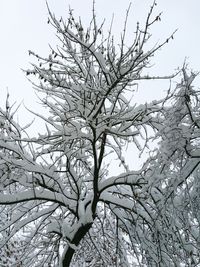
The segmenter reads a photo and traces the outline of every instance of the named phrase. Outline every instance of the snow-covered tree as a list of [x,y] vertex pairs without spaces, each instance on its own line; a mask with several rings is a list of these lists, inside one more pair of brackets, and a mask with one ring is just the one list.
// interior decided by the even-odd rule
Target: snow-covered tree
[[[141,79],[169,78],[173,77],[151,77],[144,74],[152,56],[174,36],[172,35],[159,45],[149,49],[148,45],[150,27],[160,20],[160,15],[153,16],[154,2],[147,17],[144,28],[136,27],[135,38],[131,44],[126,45],[126,21],[119,45],[115,43],[111,28],[106,37],[103,31],[103,24],[98,28],[94,10],[92,21],[87,29],[80,20],[76,21],[71,10],[67,21],[59,20],[49,11],[49,22],[56,30],[60,45],[56,49],[52,48],[49,57],[42,57],[33,52],[29,52],[40,62],[25,72],[28,76],[33,75],[32,82],[40,97],[41,102],[49,111],[49,117],[31,111],[45,122],[46,132],[35,137],[29,137],[26,127],[20,126],[14,119],[16,110],[6,102],[6,110],[0,110],[0,200],[1,210],[10,209],[10,217],[2,216],[0,228],[0,244],[2,251],[8,244],[20,236],[20,247],[23,251],[18,260],[22,266],[91,266],[164,266],[197,266],[199,262],[199,223],[200,193],[199,172],[199,92],[194,90],[191,84],[196,74],[187,75],[186,68],[181,70],[183,79],[174,90],[169,90],[166,98],[146,104],[134,104],[134,90]],[[148,145],[153,139],[157,145],[156,149],[150,153],[142,168],[138,170],[134,169],[134,158],[132,167],[126,163],[125,147],[133,144],[141,151],[148,149]],[[123,170],[110,177],[111,157]]]
[[[22,242],[21,237],[17,239],[16,237],[11,237],[11,238],[7,240],[7,242],[4,247],[0,249],[0,266],[4,267],[9,266],[22,267],[22,263],[20,259],[20,257],[22,254],[23,253],[22,248]],[[1,207],[0,213],[1,219],[1,223],[5,221],[8,221],[12,218],[9,218],[10,216],[13,212],[12,207],[2,206]],[[6,238],[8,237],[10,233],[10,229],[8,227],[6,230],[1,232],[0,235],[0,239]]]
[[[199,151],[200,125],[199,121],[200,109],[200,96],[198,91],[193,88],[192,83],[197,74],[192,72],[188,75],[185,68],[182,69],[182,81],[177,85],[172,98],[168,106],[166,105],[159,117],[161,125],[156,137],[161,139],[159,145],[154,157],[154,161],[150,168],[152,173],[152,197],[154,194],[157,208],[157,216],[160,217],[159,223],[164,226],[157,228],[157,239],[156,243],[159,242],[160,255],[166,258],[165,267],[169,261],[175,266],[198,266],[200,263],[200,227],[199,214],[200,210],[199,201],[199,162],[200,156]],[[161,244],[163,244],[163,248],[161,250]]]

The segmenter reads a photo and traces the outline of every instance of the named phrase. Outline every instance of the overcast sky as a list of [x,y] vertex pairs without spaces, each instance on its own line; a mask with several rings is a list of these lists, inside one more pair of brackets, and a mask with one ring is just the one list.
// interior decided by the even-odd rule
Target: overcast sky
[[[1,41],[0,44],[0,104],[2,107],[7,90],[10,92],[11,100],[19,102],[23,99],[27,106],[35,107],[34,102],[35,102],[34,93],[31,85],[26,79],[25,74],[20,70],[28,68],[32,58],[28,56],[28,50],[32,50],[42,55],[48,55],[49,50],[48,43],[56,44],[56,40],[53,29],[47,23],[48,14],[45,0],[1,0],[0,5],[1,9],[0,24]],[[162,49],[153,60],[154,66],[149,72],[158,75],[167,75],[173,73],[177,67],[182,65],[186,56],[192,70],[200,70],[199,55],[200,39],[199,34],[200,18],[199,14],[200,8],[200,0],[157,0],[157,6],[155,13],[163,12],[160,22],[155,25],[152,30],[153,35],[152,40],[152,44],[166,39],[174,30],[178,28],[175,39]],[[96,0],[96,11],[99,22],[101,22],[105,16],[108,26],[114,12],[114,34],[118,35],[122,28],[127,8],[130,2],[129,0]],[[92,0],[48,0],[50,8],[57,17],[67,17],[69,4],[74,9],[75,15],[81,16],[84,24],[91,20]],[[153,0],[133,0],[129,17],[128,28],[130,35],[134,32],[136,21],[143,22]],[[146,96],[159,97],[159,92],[166,88],[160,88],[155,82],[157,89],[151,86],[141,93],[141,97]]]

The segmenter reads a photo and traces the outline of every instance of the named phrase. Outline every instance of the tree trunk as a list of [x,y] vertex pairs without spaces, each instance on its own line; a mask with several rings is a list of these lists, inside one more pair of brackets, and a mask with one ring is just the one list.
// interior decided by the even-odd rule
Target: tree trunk
[[[71,243],[77,246],[87,233],[91,227],[92,225],[92,223],[85,225],[78,229],[78,230],[73,239]],[[69,267],[72,260],[73,254],[74,256],[75,250],[73,248],[69,247],[66,252],[64,256],[63,262],[62,263],[62,267]]]

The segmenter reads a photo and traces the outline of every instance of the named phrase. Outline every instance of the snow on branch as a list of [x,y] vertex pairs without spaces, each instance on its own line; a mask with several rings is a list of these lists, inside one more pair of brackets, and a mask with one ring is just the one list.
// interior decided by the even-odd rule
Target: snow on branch
[[[67,20],[57,18],[49,9],[49,24],[55,28],[58,44],[57,48],[50,47],[50,56],[43,57],[34,52],[28,51],[36,60],[25,73],[32,83],[41,103],[48,111],[48,115],[41,114],[36,111],[31,111],[34,116],[39,117],[45,126],[45,131],[34,137],[30,137],[28,125],[23,127],[16,122],[15,118],[18,107],[11,106],[7,97],[5,110],[0,109],[0,210],[3,215],[0,230],[0,247],[4,248],[19,236],[21,240],[20,245],[24,250],[17,260],[25,266],[41,267],[49,265],[66,267],[72,264],[82,266],[87,262],[92,266],[130,266],[134,263],[147,266],[167,266],[199,264],[199,241],[196,233],[200,226],[200,219],[197,211],[200,204],[198,196],[200,186],[198,181],[199,173],[200,108],[199,103],[199,91],[193,87],[193,82],[197,74],[188,71],[185,66],[175,74],[163,76],[144,76],[144,70],[150,67],[150,61],[157,51],[173,39],[175,32],[159,44],[147,49],[152,25],[160,21],[161,14],[154,14],[157,3],[154,1],[147,16],[144,28],[137,24],[134,41],[126,46],[127,34],[127,21],[130,8],[128,8],[120,43],[116,44],[111,29],[107,32],[104,23],[97,25],[94,4],[92,20],[87,28],[80,19],[75,19],[71,8]],[[165,98],[144,104],[134,103],[135,89],[141,79],[177,79],[179,74],[182,80],[174,89],[170,87]],[[127,157],[133,157],[136,161],[139,152],[127,156],[126,149],[133,146],[141,153],[148,152],[142,168],[138,170],[128,164]],[[110,174],[114,166],[115,175]]]

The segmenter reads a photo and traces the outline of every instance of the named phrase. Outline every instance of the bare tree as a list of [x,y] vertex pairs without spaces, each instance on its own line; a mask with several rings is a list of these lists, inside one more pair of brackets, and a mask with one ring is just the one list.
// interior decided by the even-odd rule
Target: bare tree
[[[1,248],[19,234],[22,239],[23,254],[20,259],[24,266],[100,266],[166,266],[180,266],[180,264],[199,264],[199,254],[199,197],[198,166],[199,162],[198,143],[199,125],[198,121],[199,105],[198,93],[192,89],[191,84],[196,74],[187,75],[184,67],[182,71],[184,79],[174,90],[169,90],[166,98],[143,105],[134,104],[134,89],[139,80],[161,78],[169,79],[174,77],[151,77],[143,74],[155,52],[172,39],[173,34],[162,43],[150,49],[146,49],[146,44],[151,36],[149,32],[151,26],[160,20],[160,14],[154,17],[153,12],[156,2],[154,2],[147,16],[146,23],[143,30],[137,25],[134,39],[131,45],[126,46],[126,34],[128,10],[120,45],[115,45],[111,30],[106,37],[103,33],[103,24],[98,28],[94,10],[92,20],[88,28],[85,28],[80,20],[76,21],[71,10],[67,21],[59,20],[49,11],[49,23],[55,28],[61,45],[56,49],[52,48],[49,57],[45,58],[29,51],[40,62],[25,73],[33,76],[32,83],[40,95],[41,102],[49,111],[49,117],[31,111],[45,122],[46,132],[34,138],[28,136],[26,129],[14,121],[15,110],[7,101],[6,110],[0,110],[1,133],[0,138],[0,202],[2,209],[7,205],[13,211],[10,219],[3,218],[0,231],[8,229],[10,233],[0,239]],[[159,141],[158,150],[152,151],[141,169],[137,170],[127,164],[123,152],[126,145],[133,144],[140,150],[148,149],[148,144],[154,139]],[[110,165],[108,160],[111,153],[118,164],[120,163],[124,171],[113,176],[109,176]]]

